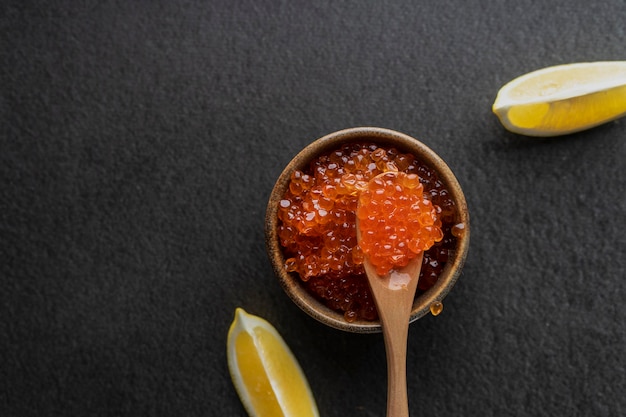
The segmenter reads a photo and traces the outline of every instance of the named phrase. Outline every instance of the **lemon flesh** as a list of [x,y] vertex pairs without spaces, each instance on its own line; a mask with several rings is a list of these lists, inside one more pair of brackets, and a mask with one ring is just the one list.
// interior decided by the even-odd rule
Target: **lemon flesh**
[[255,417],[274,416],[279,417],[304,416],[318,417],[318,411],[308,383],[295,357],[274,327],[265,320],[247,313],[242,309],[238,308],[228,334],[227,349],[228,363],[233,383],[245,408],[250,416]]
[[602,124],[626,115],[626,61],[601,62],[569,64],[546,68],[519,77],[508,83],[500,89],[492,108],[505,128],[513,132],[531,136],[554,136],[577,132]]

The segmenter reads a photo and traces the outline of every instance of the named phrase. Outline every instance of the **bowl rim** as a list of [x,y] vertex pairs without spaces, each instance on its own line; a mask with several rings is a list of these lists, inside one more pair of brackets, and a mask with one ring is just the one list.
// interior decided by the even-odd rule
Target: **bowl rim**
[[314,158],[339,148],[345,143],[370,142],[383,146],[395,148],[404,153],[411,153],[435,171],[450,193],[457,207],[457,222],[465,225],[463,237],[457,239],[457,247],[452,259],[448,261],[434,286],[414,299],[411,313],[410,324],[428,313],[432,304],[445,298],[457,281],[466,259],[469,247],[470,233],[470,220],[466,201],[458,180],[443,159],[422,142],[406,134],[391,129],[376,127],[354,127],[330,133],[312,142],[295,155],[283,170],[273,188],[267,206],[265,220],[265,237],[266,249],[274,271],[285,292],[298,307],[312,317],[324,324],[340,330],[356,333],[376,333],[381,331],[380,321],[359,320],[347,323],[342,314],[331,309],[308,292],[297,274],[287,273],[284,267],[284,258],[278,237],[278,205],[289,183],[291,174],[294,170],[305,169]]

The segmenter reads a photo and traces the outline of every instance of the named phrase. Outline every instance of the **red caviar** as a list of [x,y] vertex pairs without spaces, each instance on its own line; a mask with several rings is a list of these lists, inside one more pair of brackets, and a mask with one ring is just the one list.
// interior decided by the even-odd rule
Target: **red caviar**
[[279,204],[279,237],[286,258],[285,267],[289,272],[297,273],[309,291],[324,302],[330,308],[344,313],[345,319],[350,322],[357,319],[374,320],[378,317],[362,265],[364,254],[357,243],[356,230],[356,213],[359,196],[368,186],[369,181],[383,172],[396,171],[406,174],[409,180],[421,184],[423,196],[430,204],[441,224],[440,228],[443,235],[430,249],[425,252],[417,291],[425,291],[434,284],[455,247],[457,239],[450,230],[455,224],[455,213],[454,202],[434,171],[410,154],[402,153],[393,148],[383,148],[371,143],[355,143],[346,145],[312,161],[308,169],[292,173],[289,186]]
[[398,172],[386,172],[373,178],[359,196],[357,215],[360,231],[360,238],[359,246],[376,270],[379,275],[384,275],[394,268],[407,266],[409,261],[442,239],[441,222],[431,201],[424,196],[423,187],[417,175]]

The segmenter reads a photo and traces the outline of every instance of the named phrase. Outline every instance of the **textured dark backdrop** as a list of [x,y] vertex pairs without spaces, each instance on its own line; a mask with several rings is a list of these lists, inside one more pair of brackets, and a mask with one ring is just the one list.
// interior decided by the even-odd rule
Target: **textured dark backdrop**
[[273,275],[263,245],[264,208],[273,183],[289,160],[306,144],[331,131],[362,125],[388,127],[422,139],[449,163],[465,190],[472,216],[472,243],[466,266],[440,317],[427,316],[411,326],[408,365],[411,409],[414,416],[626,416],[626,239],[626,118],[568,137],[540,141],[506,133],[489,110],[499,88],[513,77],[542,67],[569,62],[626,59],[626,3],[622,0],[593,2],[575,1],[225,1],[94,1],[4,2],[0,8],[0,416],[139,416],[241,416],[245,414],[228,376],[225,354],[226,333],[237,305],[272,322],[292,347],[307,375],[323,416],[383,416],[386,386],[382,336],[345,334],[317,323],[289,302]]

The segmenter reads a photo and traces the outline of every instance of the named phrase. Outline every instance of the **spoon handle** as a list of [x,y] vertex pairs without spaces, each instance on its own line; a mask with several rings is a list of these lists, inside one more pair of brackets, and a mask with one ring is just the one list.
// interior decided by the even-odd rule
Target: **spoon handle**
[[[410,313],[410,305],[407,311],[399,305],[398,308],[391,311],[387,318],[383,320],[383,330],[386,349],[387,365],[388,390],[387,395],[387,417],[409,417],[407,389],[406,368],[407,341],[408,333],[408,320]],[[386,320],[394,321],[397,323],[402,323],[406,320],[406,325],[385,325]]]
[[411,311],[419,277],[423,255],[422,252],[404,268],[398,271],[393,271],[383,278],[376,275],[375,269],[367,259],[363,262],[381,322],[386,347],[388,385],[387,400],[387,417],[409,417],[406,372],[406,365],[408,330]]
[[393,270],[384,277],[379,276],[370,261],[366,258],[363,263],[374,299],[382,327],[385,340],[385,350],[387,354],[387,417],[409,417],[409,402],[407,394],[406,375],[406,362],[407,340],[409,333],[409,322],[421,269],[424,254],[422,251],[406,266],[398,270]]

